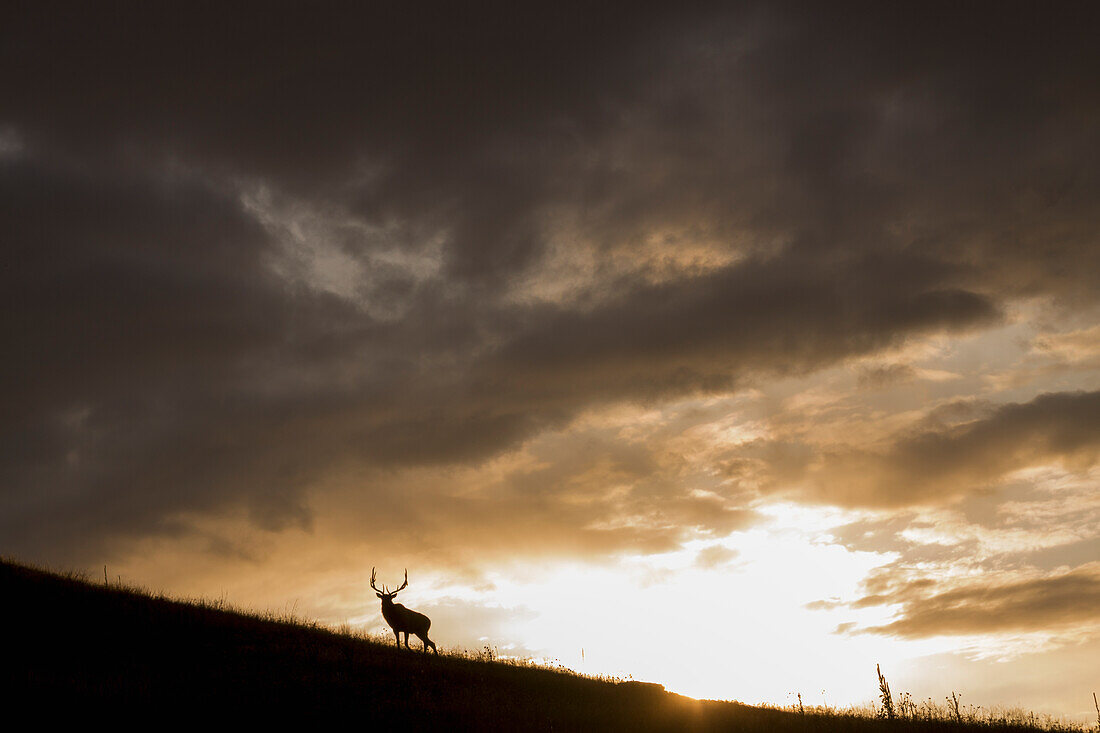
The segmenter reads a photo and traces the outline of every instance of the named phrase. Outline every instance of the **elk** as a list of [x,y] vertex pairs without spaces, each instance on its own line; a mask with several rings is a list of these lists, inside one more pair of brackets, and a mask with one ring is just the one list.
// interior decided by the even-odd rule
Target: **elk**
[[409,634],[411,633],[418,637],[423,643],[422,651],[426,652],[429,647],[437,654],[436,645],[427,637],[431,622],[427,616],[409,609],[402,605],[393,603],[393,598],[408,585],[407,568],[405,572],[404,582],[399,588],[391,592],[385,585],[380,591],[376,585],[376,571],[373,567],[370,586],[376,593],[377,597],[381,599],[381,610],[383,616],[394,632],[397,645],[400,649],[401,641],[400,634],[405,633],[404,646],[409,649]]

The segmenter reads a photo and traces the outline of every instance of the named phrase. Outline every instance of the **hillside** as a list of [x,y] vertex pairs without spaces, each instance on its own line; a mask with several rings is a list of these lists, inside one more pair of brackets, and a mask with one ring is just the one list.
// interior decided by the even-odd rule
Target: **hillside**
[[[166,717],[231,714],[255,719],[294,714],[355,715],[356,728],[552,730],[881,730],[888,723],[860,717],[802,715],[732,703],[698,701],[665,692],[660,686],[595,680],[564,672],[449,656],[435,658],[304,625],[292,624],[218,608],[213,604],[180,602],[60,576],[9,563],[0,563],[0,597],[4,598],[2,688],[38,710],[79,709],[132,715],[153,714],[161,724]],[[907,721],[889,726],[909,730],[965,728],[951,724]]]

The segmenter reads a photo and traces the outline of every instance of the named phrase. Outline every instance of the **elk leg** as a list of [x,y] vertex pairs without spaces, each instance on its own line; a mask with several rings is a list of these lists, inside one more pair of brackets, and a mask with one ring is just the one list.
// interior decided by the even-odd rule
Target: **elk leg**
[[404,640],[404,644],[406,649],[410,649],[409,642],[409,632],[407,631],[406,630]]
[[395,637],[395,641],[398,648],[400,648],[400,632],[395,629],[394,631]]
[[435,643],[428,638],[426,633],[424,634],[419,634],[418,632],[417,636],[421,639],[423,643],[422,652],[426,653],[429,647],[432,649],[433,653],[438,654]]

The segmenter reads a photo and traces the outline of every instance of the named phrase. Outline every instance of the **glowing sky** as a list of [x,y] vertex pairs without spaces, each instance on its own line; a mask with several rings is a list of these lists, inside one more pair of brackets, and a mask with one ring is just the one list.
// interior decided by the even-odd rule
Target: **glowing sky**
[[666,9],[555,4],[527,8],[383,5],[219,6],[109,3],[93,7],[15,6],[0,16],[0,288],[4,408],[0,416],[0,554],[21,561],[100,572],[178,596],[203,596],[382,631],[370,568],[392,587],[407,566],[411,583],[398,599],[430,615],[438,644],[555,660],[584,672],[631,675],[692,695],[757,701],[850,704],[872,699],[878,662],[899,692],[1087,717],[1100,673],[1100,58],[1087,8],[1038,4],[670,4]]

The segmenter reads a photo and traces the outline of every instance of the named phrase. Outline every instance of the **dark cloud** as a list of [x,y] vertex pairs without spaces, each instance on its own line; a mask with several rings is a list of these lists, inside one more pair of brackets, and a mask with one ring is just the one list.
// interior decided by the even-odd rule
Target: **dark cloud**
[[1001,584],[982,582],[963,582],[953,587],[926,579],[908,583],[887,593],[866,596],[853,604],[856,608],[888,604],[902,604],[898,619],[888,624],[866,628],[864,632],[918,639],[931,636],[1046,631],[1100,624],[1100,567],[1093,563],[1059,574]]
[[1049,462],[1059,462],[1072,469],[1086,469],[1100,461],[1100,392],[1045,393],[1026,403],[1011,403],[990,409],[983,418],[930,428],[926,426],[891,437],[886,448],[876,453],[863,449],[829,451],[809,478],[812,495],[842,504],[893,506],[924,504],[998,484],[1009,472]]
[[917,375],[917,371],[909,364],[890,364],[881,366],[864,368],[860,372],[857,378],[859,386],[874,389],[894,384],[912,381]]
[[1041,569],[1050,571],[1079,561],[1083,558],[1091,558],[1100,557],[1100,530],[1096,535],[1066,544],[1036,549],[1025,554],[1028,562]]
[[537,396],[549,385],[557,399],[561,380],[569,381],[571,394],[585,400],[659,395],[701,389],[719,389],[735,384],[738,378],[760,373],[804,374],[853,355],[888,346],[916,333],[960,330],[994,322],[997,308],[984,297],[949,285],[953,275],[936,262],[899,253],[887,256],[857,257],[834,263],[810,262],[796,256],[781,256],[765,261],[752,261],[708,275],[664,285],[638,288],[631,296],[592,311],[554,313],[541,319],[493,355],[487,367],[495,388],[509,387]]
[[834,528],[830,531],[832,541],[852,551],[861,552],[888,552],[899,553],[907,563],[925,563],[958,561],[972,558],[979,553],[979,541],[973,538],[948,544],[917,542],[906,538],[903,532],[907,530],[931,530],[936,528],[936,524],[908,511],[885,519],[865,519]]
[[[1075,304],[1094,300],[1097,287],[1097,55],[1089,27],[1070,11],[1011,6],[893,10],[855,5],[825,12],[791,5],[593,8],[295,6],[11,4],[0,18],[1,225],[4,234],[3,316],[5,411],[0,419],[4,550],[35,554],[93,543],[114,533],[168,531],[187,513],[239,506],[261,527],[310,526],[304,492],[349,466],[393,469],[483,461],[596,405],[727,389],[776,375],[802,375],[927,334],[968,332],[999,322],[1006,301],[1036,294]],[[945,494],[949,480],[1011,470],[1006,445],[1031,456],[1089,461],[1095,449],[1095,395],[1071,395],[1003,408],[985,423],[904,438],[885,460],[899,471],[940,471],[897,492],[872,485],[858,501],[887,504]],[[614,532],[651,548],[676,543],[685,527],[732,530],[752,520],[742,508],[653,491],[618,507],[648,520]],[[562,263],[566,288],[539,296],[554,263]],[[314,246],[328,247],[296,270],[286,250]],[[309,273],[314,266],[352,280],[346,292]],[[307,213],[332,227],[293,239]],[[394,265],[395,253],[432,259],[430,241],[439,241],[436,262]]]
[[293,449],[310,419],[328,412],[334,393],[311,394],[311,404],[301,404],[302,393],[278,385],[320,367],[334,337],[366,333],[371,327],[332,299],[289,294],[261,265],[268,240],[235,203],[199,185],[162,184],[144,177],[88,177],[80,171],[36,168],[14,163],[0,171],[0,219],[14,236],[8,243],[13,265],[2,271],[3,330],[7,356],[1,365],[5,384],[11,385],[0,430],[5,506],[3,536],[16,547],[31,545],[42,535],[78,538],[133,526],[157,527],[168,514],[242,501],[250,504],[258,521],[271,527],[302,519],[295,484],[298,471],[325,459],[326,448],[314,441],[308,450]]

